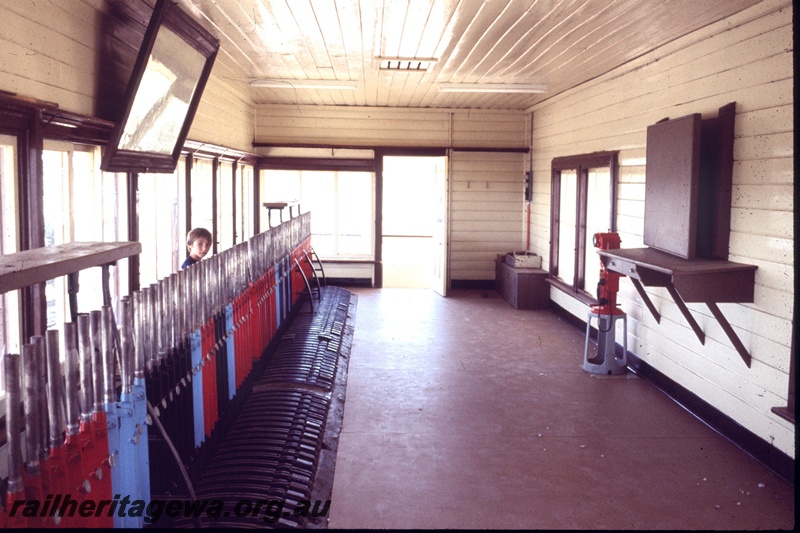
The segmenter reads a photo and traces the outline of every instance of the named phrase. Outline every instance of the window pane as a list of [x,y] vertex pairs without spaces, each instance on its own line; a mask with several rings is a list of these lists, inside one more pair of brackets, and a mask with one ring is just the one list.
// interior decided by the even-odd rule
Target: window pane
[[[100,169],[100,148],[61,142],[46,141],[42,157],[43,165],[45,245],[50,246],[74,242],[110,242],[127,240],[127,191],[125,174],[103,173]],[[65,276],[47,281],[45,288],[47,303],[47,329],[61,329],[64,322],[71,321]],[[100,309],[104,302],[102,287],[102,269],[90,268],[79,272],[79,289],[77,295],[77,312],[87,312]],[[109,283],[111,302],[116,309],[120,295],[127,291],[127,260],[109,268]]]
[[[0,210],[0,254],[9,254],[18,251],[18,226],[16,218],[18,213],[16,184],[17,178],[16,145],[16,138],[12,136],[0,135]],[[0,354],[11,353],[20,353],[20,315],[19,292],[17,290],[0,295]],[[4,391],[5,383],[2,366],[0,364],[0,394]]]
[[242,165],[242,208],[241,212],[242,222],[242,232],[238,242],[243,242],[251,238],[256,233],[253,223],[253,188],[255,171],[251,165]]
[[561,172],[560,181],[559,226],[558,259],[558,277],[571,286],[574,282],[574,270],[576,247],[576,217],[577,195],[577,173],[573,170],[565,170]]
[[[300,177],[302,172],[294,170],[264,170],[262,173],[260,206],[264,203],[287,202],[302,199]],[[268,210],[262,207],[261,231],[265,231],[271,226],[279,225],[282,215],[284,222],[290,217],[289,209],[285,208],[282,213],[275,210]],[[307,204],[310,199],[306,199],[306,201],[301,203],[301,210],[306,211],[311,210]]]
[[[45,246],[51,246],[63,244],[71,241],[71,234],[68,197],[69,175],[69,152],[60,150],[44,150],[42,155],[43,171],[43,200],[45,235]],[[47,329],[61,329],[61,325],[66,321],[67,311],[66,288],[63,277],[46,281],[45,290],[47,305]]]
[[[107,173],[100,170],[99,165],[102,158],[99,146],[95,151],[94,160],[95,172],[102,177],[103,189],[103,199],[104,241],[130,241],[128,230],[128,185],[126,173]],[[120,260],[112,267],[110,284],[111,293],[115,299],[124,294],[128,294],[129,266],[129,260]]]
[[245,182],[245,168],[241,165],[237,165],[234,180],[234,198],[236,217],[234,221],[235,231],[235,242],[240,243],[247,239],[246,235],[245,227],[247,219],[247,204],[250,203],[244,196],[246,187]]
[[[372,257],[374,244],[373,233],[373,207],[372,173],[364,172],[338,172],[338,255]],[[314,215],[312,211],[312,220]]]
[[600,261],[593,245],[593,234],[600,232],[606,232],[610,230],[609,224],[611,208],[610,197],[611,185],[610,168],[602,168],[588,169],[586,223],[587,227],[585,248],[586,252],[584,289],[595,297],[597,284],[599,279]]
[[[93,152],[80,150],[70,150],[72,173],[71,203],[73,207],[70,214],[72,229],[72,234],[68,242],[101,242],[106,240],[115,241],[117,236],[111,231],[107,239],[104,230],[107,222],[112,230],[114,226],[114,218],[108,221],[104,220],[104,192],[102,175],[95,176]],[[103,303],[101,270],[93,268],[79,273],[79,290],[77,295],[78,309],[87,312],[100,309]],[[111,206],[116,207],[116,198]],[[68,315],[66,321],[72,320]]]
[[217,180],[217,233],[218,251],[222,251],[230,248],[233,246],[233,177],[233,165],[229,162],[220,162],[218,165]]
[[45,246],[50,246],[62,244],[68,240],[71,230],[67,225],[69,221],[68,216],[67,188],[69,183],[69,155],[67,151],[43,150],[43,201],[45,232]]
[[186,255],[185,238],[180,217],[179,204],[182,177],[177,172],[173,174],[139,174],[138,187],[139,238],[142,245],[142,251],[140,255],[140,274],[139,281],[141,287],[149,286],[177,271]]
[[253,200],[254,170],[251,165],[240,165],[238,168],[239,179],[237,181],[237,211],[238,221],[240,229],[237,229],[237,242],[243,242],[253,237],[255,233],[254,226]]
[[0,206],[3,210],[0,214],[0,252],[5,253],[12,253],[18,251],[17,225],[16,216],[18,212],[16,200],[17,196],[16,179],[17,174],[16,153],[16,137],[0,134]]
[[[197,227],[202,227],[212,231],[213,226],[212,205],[212,180],[213,176],[212,161],[204,159],[195,159],[192,166],[191,187],[191,226],[190,230]],[[213,239],[217,242],[218,236],[213,234]]]
[[97,241],[102,240],[102,235],[98,235],[103,226],[98,227],[97,221],[103,222],[101,213],[102,207],[102,188],[94,187],[93,172],[93,164],[91,158],[91,153],[82,151],[72,151],[73,185],[72,189],[73,195],[85,199],[80,208],[72,214],[74,224],[71,241]]
[[322,256],[333,256],[339,254],[337,239],[338,232],[337,205],[337,193],[335,179],[335,172],[317,171],[303,171],[301,175],[302,185],[300,198],[302,211],[311,213],[311,223],[312,245],[317,253]]
[[186,156],[180,156],[175,173],[175,179],[177,180],[178,198],[178,217],[176,222],[178,239],[175,244],[178,261],[175,268],[179,268],[185,257],[186,248],[185,245],[186,236],[191,228],[187,228],[187,218],[186,213],[187,207],[186,172]]

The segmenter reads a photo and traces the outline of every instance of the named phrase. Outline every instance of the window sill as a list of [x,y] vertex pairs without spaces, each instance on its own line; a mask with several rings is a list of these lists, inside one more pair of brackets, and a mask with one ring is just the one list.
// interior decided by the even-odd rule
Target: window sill
[[324,264],[377,264],[380,262],[370,258],[345,258],[341,257],[335,258],[330,258],[320,257],[320,261]]
[[584,291],[575,292],[574,288],[557,278],[551,276],[547,278],[547,282],[553,287],[560,290],[569,296],[589,306],[598,304],[597,300]]

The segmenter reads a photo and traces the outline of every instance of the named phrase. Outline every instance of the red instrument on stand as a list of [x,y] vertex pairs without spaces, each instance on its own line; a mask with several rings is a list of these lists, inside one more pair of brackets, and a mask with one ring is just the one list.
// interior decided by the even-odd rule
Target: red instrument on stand
[[[608,315],[623,314],[621,310],[617,308],[616,300],[619,289],[619,279],[622,274],[607,270],[604,264],[601,263],[600,278],[597,288],[597,294],[598,304],[591,306],[593,314]],[[597,248],[605,250],[620,249],[621,240],[617,232],[608,232],[606,233],[595,233],[593,236],[593,245]]]
[[[600,277],[597,288],[597,296],[598,304],[592,305],[588,314],[583,368],[588,372],[599,374],[624,374],[627,370],[627,326],[625,313],[617,307],[617,296],[621,274],[607,270],[605,266],[601,261]],[[621,239],[616,232],[593,234],[593,243],[596,248],[607,250],[620,248]],[[619,319],[623,323],[622,355],[618,358],[615,337],[615,324]],[[595,355],[590,355],[589,342],[592,319],[597,320],[597,346]]]

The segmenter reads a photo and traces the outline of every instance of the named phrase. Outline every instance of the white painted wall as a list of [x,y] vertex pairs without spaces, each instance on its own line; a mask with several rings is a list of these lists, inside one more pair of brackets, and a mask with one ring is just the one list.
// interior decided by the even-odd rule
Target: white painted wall
[[95,109],[95,90],[98,74],[95,62],[88,61],[100,47],[97,26],[100,19],[105,16],[103,3],[95,1],[94,5],[81,2],[67,5],[49,2],[6,2],[0,4],[0,89],[28,97],[56,103],[65,110],[92,115]]
[[524,148],[528,142],[528,115],[515,111],[367,108],[348,108],[329,106],[310,107],[262,105],[257,107],[256,142],[280,144],[330,144],[334,146],[387,146],[452,148],[449,166],[450,186],[450,280],[494,280],[496,254],[524,249],[523,234],[524,177],[526,154],[517,152],[473,151],[459,151],[458,147],[494,149],[505,148]]
[[525,115],[517,111],[501,111],[457,109],[398,108],[327,106],[295,106],[262,104],[256,106],[255,142],[280,145],[329,143],[336,146],[363,147],[397,146],[404,147],[440,147],[525,148],[527,144]]
[[453,151],[451,155],[450,214],[450,258],[451,280],[493,280],[495,276],[495,262],[497,254],[525,249],[522,232],[524,196],[524,154],[513,153],[462,152]]
[[[754,303],[719,305],[754,360],[748,369],[704,304],[687,305],[706,334],[705,346],[700,343],[664,288],[646,289],[662,316],[661,325],[655,322],[626,277],[621,283],[620,305],[628,314],[629,348],[643,360],[793,458],[795,454],[793,425],[770,412],[771,407],[786,405],[794,299],[793,226],[793,77],[792,2],[785,0],[767,0],[753,8],[673,42],[602,77],[534,106],[533,150],[534,190],[531,249],[549,261],[550,215],[550,166],[552,158],[604,150],[620,150],[620,183],[618,193],[618,225],[623,247],[642,247],[645,182],[646,127],[665,117],[675,118],[699,111],[705,117],[716,116],[718,108],[735,100],[736,107],[730,261],[757,265]],[[588,308],[552,287],[551,298],[584,321]]]

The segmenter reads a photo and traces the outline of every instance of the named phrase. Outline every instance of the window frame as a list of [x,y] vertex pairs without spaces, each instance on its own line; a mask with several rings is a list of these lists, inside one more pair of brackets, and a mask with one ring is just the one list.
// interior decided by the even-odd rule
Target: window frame
[[[303,165],[303,168],[278,168],[274,165],[261,165],[259,169],[260,190],[262,195],[260,201],[264,202],[268,199],[270,194],[267,173],[275,171],[294,173],[296,191],[295,195],[300,202],[299,212],[305,212],[309,211],[308,202],[303,202],[304,177],[309,173],[325,172],[330,174],[332,188],[333,214],[333,253],[326,253],[324,247],[317,247],[316,251],[324,261],[375,261],[375,222],[376,218],[375,203],[376,173],[371,168],[363,165],[355,168],[340,166],[336,168],[326,168],[322,165]],[[361,254],[341,252],[340,243],[339,225],[341,221],[342,206],[340,200],[341,195],[340,180],[342,172],[368,174],[370,181],[370,196],[371,200],[369,229],[370,233],[370,252]],[[263,223],[268,227],[271,214],[267,212]],[[284,208],[282,216],[289,216],[288,208]],[[312,244],[314,234],[312,222]],[[279,201],[275,197],[271,201]]]
[[[261,190],[264,177],[263,171],[268,170],[313,171],[344,171],[372,173],[373,177],[372,189],[373,203],[372,208],[373,228],[373,241],[371,261],[379,261],[380,253],[379,239],[381,214],[379,209],[380,195],[379,162],[381,158],[378,154],[374,154],[371,158],[310,158],[288,157],[264,157],[259,159],[254,178],[255,184],[258,188],[255,193],[258,202],[256,210],[262,207],[262,198],[266,196],[266,191]],[[343,259],[339,257],[322,259],[350,261],[364,261],[364,258]],[[256,222],[256,228],[260,222],[259,218]],[[269,223],[267,218],[267,228]]]
[[[618,151],[603,151],[591,153],[553,158],[551,165],[551,226],[549,277],[550,283],[564,292],[588,304],[596,304],[596,298],[585,288],[586,246],[586,217],[588,201],[588,170],[595,168],[608,168],[610,176],[609,221],[608,226],[611,232],[616,232],[617,194],[619,175]],[[577,184],[575,244],[574,276],[571,284],[564,281],[558,276],[559,268],[560,215],[561,185],[561,173],[566,170],[575,170],[577,177]]]

